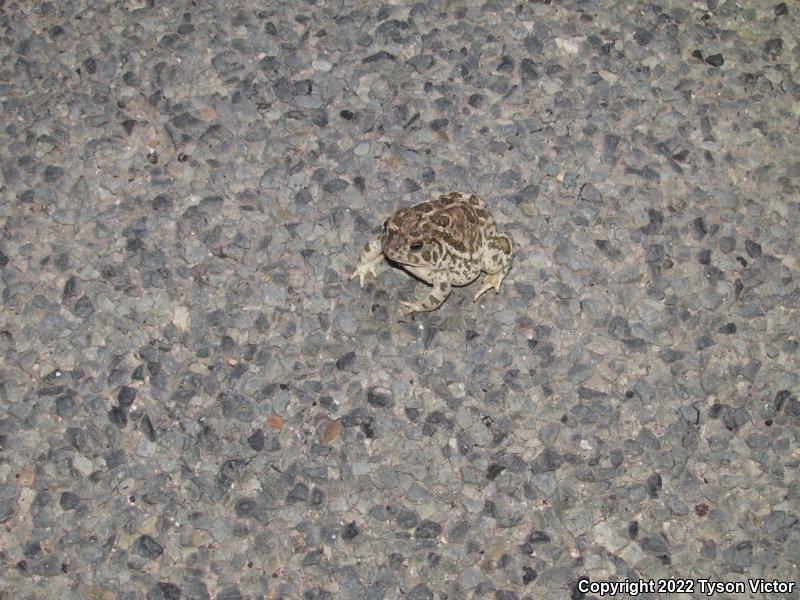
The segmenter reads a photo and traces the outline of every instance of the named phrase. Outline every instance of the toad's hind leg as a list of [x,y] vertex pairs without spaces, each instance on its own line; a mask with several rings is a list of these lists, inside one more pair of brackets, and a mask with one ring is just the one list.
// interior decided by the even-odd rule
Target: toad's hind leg
[[487,273],[483,280],[482,285],[478,292],[474,296],[473,301],[477,301],[480,296],[493,287],[498,294],[502,282],[510,270],[513,262],[513,239],[507,234],[501,233],[497,233],[494,237],[488,240],[487,246],[483,254],[482,265],[482,270]]

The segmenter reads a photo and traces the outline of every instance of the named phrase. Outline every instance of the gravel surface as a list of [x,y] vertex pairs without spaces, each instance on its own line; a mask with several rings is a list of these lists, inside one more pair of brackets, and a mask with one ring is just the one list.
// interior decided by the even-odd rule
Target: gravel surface
[[[585,0],[402,3],[148,0],[0,1],[0,163],[0,289],[0,600],[321,599],[579,599],[578,580],[699,578],[722,582],[796,579],[800,560],[800,66],[800,5],[745,0],[643,3]],[[476,286],[456,289],[439,311],[404,318],[397,303],[421,292],[423,284],[392,268],[363,289],[349,279],[363,245],[394,210],[452,189],[478,193],[517,245],[515,264],[501,291],[471,302]]]

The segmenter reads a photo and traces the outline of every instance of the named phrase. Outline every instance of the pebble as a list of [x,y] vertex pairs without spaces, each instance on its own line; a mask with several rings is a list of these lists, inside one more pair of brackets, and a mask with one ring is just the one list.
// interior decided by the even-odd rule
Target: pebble
[[184,306],[177,306],[174,311],[172,323],[179,329],[184,330],[188,328],[190,321],[190,316],[188,308]]
[[555,42],[557,47],[565,52],[569,54],[577,54],[580,50],[580,42],[578,39],[562,38],[555,38]]
[[370,150],[370,146],[369,142],[362,142],[357,145],[354,149],[354,155],[361,157],[368,155]]
[[601,522],[594,526],[592,530],[596,542],[610,552],[615,553],[627,545],[629,541],[615,528],[605,522]]
[[745,241],[745,247],[749,256],[752,258],[757,258],[761,256],[762,252],[761,245],[749,239]]

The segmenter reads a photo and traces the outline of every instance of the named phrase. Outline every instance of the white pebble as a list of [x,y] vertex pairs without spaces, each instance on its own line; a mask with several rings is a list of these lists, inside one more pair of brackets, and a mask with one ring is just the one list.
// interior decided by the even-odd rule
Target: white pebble
[[326,60],[322,59],[317,59],[312,61],[312,66],[314,70],[324,72],[329,72],[332,68],[332,64]]
[[555,42],[557,47],[565,52],[569,54],[577,54],[580,49],[580,45],[579,40],[575,39],[556,38]]

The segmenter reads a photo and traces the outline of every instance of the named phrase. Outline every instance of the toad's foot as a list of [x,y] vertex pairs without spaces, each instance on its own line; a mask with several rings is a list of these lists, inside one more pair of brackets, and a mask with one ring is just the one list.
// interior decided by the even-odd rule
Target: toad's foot
[[441,281],[433,284],[433,288],[428,296],[424,298],[418,299],[408,302],[401,301],[400,303],[404,308],[405,314],[411,314],[417,312],[423,312],[432,311],[440,307],[450,294],[451,290],[451,286],[449,282],[445,281]]
[[366,244],[363,248],[359,264],[350,277],[351,281],[355,277],[359,276],[360,287],[364,287],[365,277],[369,274],[376,278],[378,277],[378,266],[384,258],[382,251],[382,246],[381,237],[379,236]]
[[501,284],[507,273],[507,271],[493,274],[488,274],[484,277],[481,289],[474,295],[473,302],[475,302],[484,293],[490,289],[494,288],[497,294],[499,293]]
[[358,276],[359,279],[360,287],[364,288],[365,279],[369,273],[376,278],[378,277],[378,266],[382,259],[382,255],[373,260],[360,263],[350,277],[351,280]]

